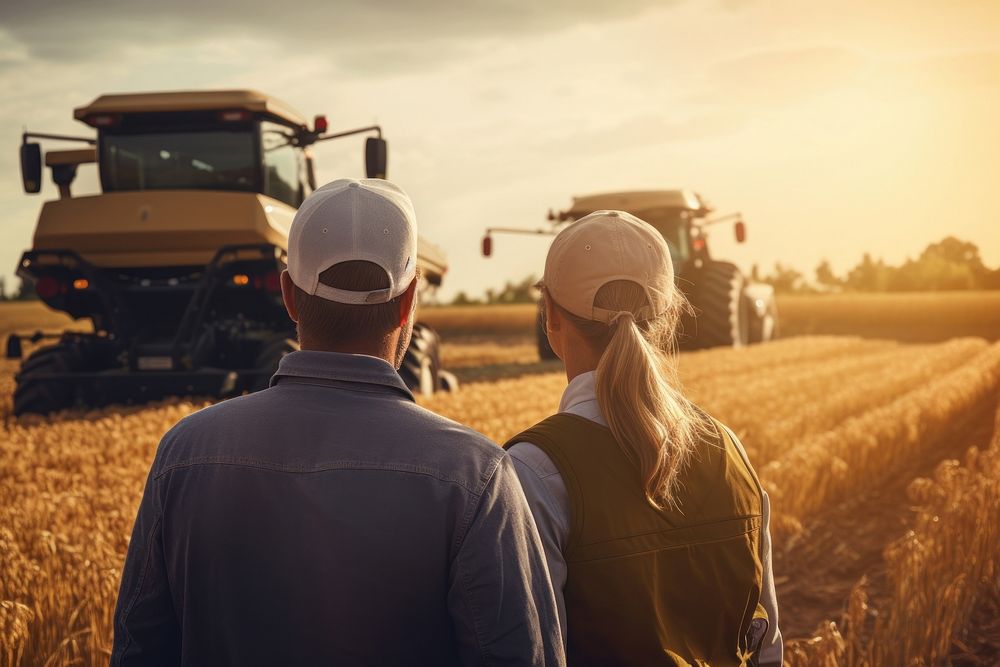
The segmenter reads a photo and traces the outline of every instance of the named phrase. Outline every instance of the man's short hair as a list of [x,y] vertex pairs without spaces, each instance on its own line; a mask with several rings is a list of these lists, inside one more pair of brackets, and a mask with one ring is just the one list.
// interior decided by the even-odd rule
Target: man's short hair
[[[300,340],[303,332],[314,344],[318,343],[325,347],[337,347],[343,344],[366,340],[380,339],[399,326],[399,297],[386,303],[358,305],[337,303],[318,296],[308,294],[296,286],[294,290],[294,300],[298,316],[298,328]],[[379,265],[358,259],[339,263],[323,271],[318,278],[321,283],[335,288],[356,291],[372,291],[390,288],[388,275]]]

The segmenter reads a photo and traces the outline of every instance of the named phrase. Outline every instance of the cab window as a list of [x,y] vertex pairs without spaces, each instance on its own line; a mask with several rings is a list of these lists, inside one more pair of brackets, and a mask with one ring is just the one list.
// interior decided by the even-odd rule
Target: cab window
[[264,167],[264,183],[263,194],[295,207],[300,205],[304,196],[302,184],[302,164],[301,151],[294,146],[293,141],[295,134],[291,128],[264,120],[261,124],[261,143]]
[[173,129],[168,127],[158,131],[145,129],[103,133],[101,144],[101,174],[105,191],[117,191],[189,189],[254,191],[257,177],[253,134],[249,128],[235,128],[231,130]]

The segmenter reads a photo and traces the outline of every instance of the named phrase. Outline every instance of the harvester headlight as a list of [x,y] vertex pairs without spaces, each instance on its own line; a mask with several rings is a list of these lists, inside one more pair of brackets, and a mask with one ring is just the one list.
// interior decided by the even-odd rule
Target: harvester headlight
[[249,284],[250,280],[249,276],[245,274],[235,274],[232,278],[233,284],[239,286],[245,286]]
[[84,290],[88,289],[89,285],[89,280],[85,278],[79,278],[74,280],[72,284],[74,289],[79,290]]

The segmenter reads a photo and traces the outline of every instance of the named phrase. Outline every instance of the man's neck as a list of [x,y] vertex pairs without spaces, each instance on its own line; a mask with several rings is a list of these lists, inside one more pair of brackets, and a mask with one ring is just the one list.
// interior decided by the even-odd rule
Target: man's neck
[[393,337],[377,341],[356,342],[346,343],[332,347],[309,340],[307,336],[300,339],[300,349],[310,351],[332,352],[346,354],[364,355],[383,359],[390,364],[395,364],[395,342]]

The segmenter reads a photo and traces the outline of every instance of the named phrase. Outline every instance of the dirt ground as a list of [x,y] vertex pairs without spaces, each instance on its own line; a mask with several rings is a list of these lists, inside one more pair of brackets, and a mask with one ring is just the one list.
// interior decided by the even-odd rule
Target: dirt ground
[[[933,455],[913,461],[880,486],[860,496],[825,510],[806,524],[801,535],[786,545],[775,545],[773,564],[779,603],[781,628],[786,639],[808,637],[823,620],[840,618],[852,587],[864,576],[870,583],[870,594],[873,601],[885,595],[889,583],[886,579],[883,551],[886,546],[903,535],[912,527],[914,514],[905,491],[915,477],[929,477],[940,462],[949,459],[960,459],[969,447],[986,448],[993,434],[994,421],[1000,394],[996,394],[963,417],[949,433],[939,439]],[[990,602],[986,601],[970,623],[968,643],[976,646],[975,655],[1000,655],[1000,624],[995,617],[991,621],[987,618]],[[967,664],[990,664],[976,661]]]

